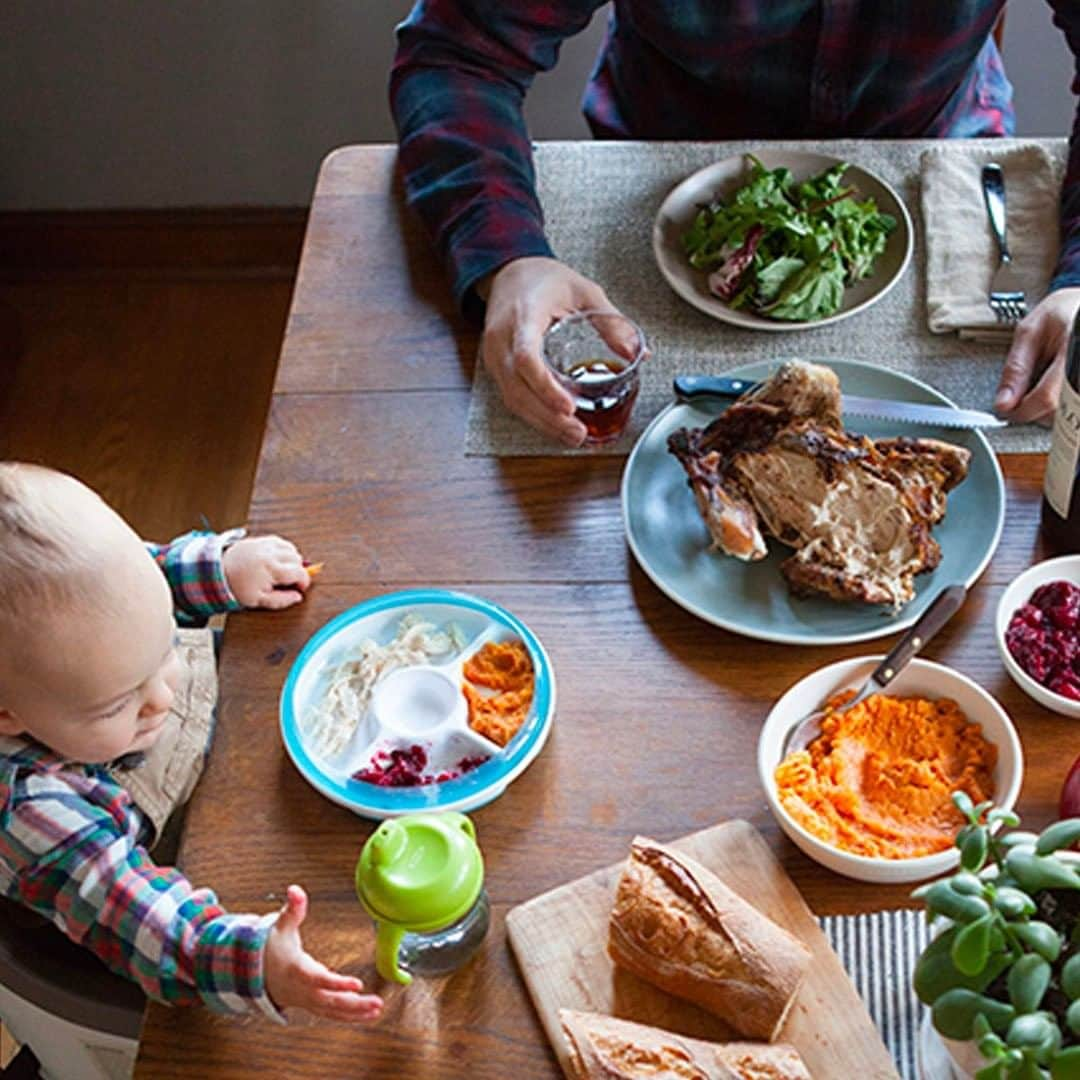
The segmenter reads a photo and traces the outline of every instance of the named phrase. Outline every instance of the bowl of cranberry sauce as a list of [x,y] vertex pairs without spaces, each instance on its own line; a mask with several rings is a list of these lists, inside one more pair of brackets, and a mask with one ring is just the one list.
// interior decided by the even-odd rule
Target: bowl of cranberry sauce
[[996,619],[996,637],[1003,662],[1013,680],[1030,696],[1044,706],[1067,716],[1080,718],[1080,556],[1073,555],[1048,560],[1031,567],[1012,582],[999,601]]

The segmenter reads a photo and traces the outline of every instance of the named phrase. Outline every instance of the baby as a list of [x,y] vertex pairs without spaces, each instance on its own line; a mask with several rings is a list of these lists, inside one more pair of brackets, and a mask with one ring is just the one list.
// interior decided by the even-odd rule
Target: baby
[[[294,545],[278,537],[245,538],[242,529],[223,534],[190,534],[164,546],[146,545],[94,492],[70,476],[37,466],[0,462],[0,895],[36,911],[160,1002],[203,1003],[218,1012],[259,1012],[282,1021],[282,1009],[294,1006],[339,1021],[373,1020],[383,1008],[380,997],[364,993],[361,980],[334,972],[305,952],[299,932],[307,911],[307,894],[292,884],[281,912],[263,916],[226,913],[210,889],[196,889],[178,870],[154,864],[146,850],[162,823],[171,792],[187,794],[194,783],[173,775],[185,757],[181,714],[193,698],[177,645],[174,603],[181,621],[195,622],[216,611],[253,607],[281,608],[299,602],[311,580]],[[196,776],[210,727],[205,717],[192,755]]]

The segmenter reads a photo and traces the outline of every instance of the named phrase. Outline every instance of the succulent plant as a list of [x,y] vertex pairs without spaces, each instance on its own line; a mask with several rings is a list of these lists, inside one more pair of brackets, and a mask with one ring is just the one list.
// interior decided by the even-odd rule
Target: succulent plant
[[923,900],[937,933],[916,963],[913,986],[920,1000],[931,1007],[933,1027],[947,1038],[974,1042],[987,1063],[976,1075],[976,1080],[1080,1080],[1080,866],[1061,858],[1060,853],[1080,840],[1080,817],[1056,822],[1038,834],[1018,830],[1019,816],[985,801],[976,806],[964,792],[955,793],[952,800],[966,820],[954,841],[960,852],[960,869],[952,875],[920,887],[912,895]]

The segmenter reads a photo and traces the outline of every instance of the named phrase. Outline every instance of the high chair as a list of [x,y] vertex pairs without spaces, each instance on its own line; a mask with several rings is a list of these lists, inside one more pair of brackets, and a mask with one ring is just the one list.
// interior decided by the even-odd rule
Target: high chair
[[52,926],[0,900],[0,1019],[16,1041],[29,1049],[37,1060],[41,1080],[129,1080],[133,1070],[146,998],[137,985],[109,971],[93,954],[69,940]]

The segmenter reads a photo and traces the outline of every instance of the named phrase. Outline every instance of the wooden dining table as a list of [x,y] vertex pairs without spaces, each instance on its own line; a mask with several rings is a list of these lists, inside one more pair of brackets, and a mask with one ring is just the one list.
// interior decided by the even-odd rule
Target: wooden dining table
[[[784,689],[827,662],[884,650],[893,640],[825,647],[783,645],[738,636],[699,619],[665,596],[638,567],[627,545],[620,505],[621,456],[466,456],[462,446],[480,331],[460,316],[430,242],[404,205],[392,146],[356,146],[337,150],[324,161],[315,193],[252,498],[249,529],[286,535],[326,568],[301,604],[283,612],[230,615],[223,646],[219,719],[209,763],[187,813],[179,864],[195,882],[211,886],[231,910],[265,912],[278,908],[290,882],[302,883],[312,900],[302,939],[316,958],[381,987],[388,1005],[379,1025],[353,1028],[297,1017],[287,1026],[150,1004],[135,1072],[141,1078],[339,1077],[498,1080],[556,1077],[560,1072],[507,941],[504,917],[517,904],[623,858],[635,833],[669,840],[729,819],[745,819],[761,832],[816,914],[849,913],[912,905],[909,886],[873,886],[836,875],[807,858],[783,836],[771,815],[756,774],[755,749],[763,719]],[[279,731],[278,704],[284,678],[305,641],[334,615],[380,594],[420,586],[448,587],[480,595],[514,612],[544,643],[558,680],[558,704],[552,734],[542,753],[499,799],[474,812],[494,918],[480,955],[452,977],[402,988],[377,983],[371,924],[354,895],[354,862],[375,825],[325,798],[303,779],[286,754]],[[1026,825],[1037,828],[1055,816],[1061,784],[1080,742],[1073,724],[1036,704],[1010,681],[993,638],[995,605],[1011,578],[1045,554],[1038,528],[1044,455],[1002,455],[1008,506],[1000,544],[962,609],[926,652],[976,680],[1002,703],[1019,729],[1027,764],[1018,807]]]

